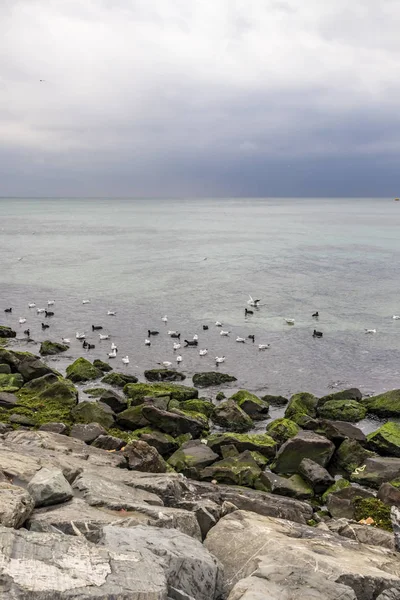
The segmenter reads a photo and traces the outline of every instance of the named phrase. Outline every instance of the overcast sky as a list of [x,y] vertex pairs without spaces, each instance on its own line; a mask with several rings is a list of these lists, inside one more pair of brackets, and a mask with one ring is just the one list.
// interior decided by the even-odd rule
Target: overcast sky
[[400,196],[400,0],[256,0],[0,0],[0,195],[175,196],[230,196],[341,195]]

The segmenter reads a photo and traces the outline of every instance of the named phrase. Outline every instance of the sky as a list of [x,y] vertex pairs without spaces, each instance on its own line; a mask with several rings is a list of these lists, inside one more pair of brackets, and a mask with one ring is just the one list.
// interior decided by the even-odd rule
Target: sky
[[0,0],[0,196],[346,196],[400,196],[400,129],[400,0],[336,0],[326,3],[316,0],[84,0]]

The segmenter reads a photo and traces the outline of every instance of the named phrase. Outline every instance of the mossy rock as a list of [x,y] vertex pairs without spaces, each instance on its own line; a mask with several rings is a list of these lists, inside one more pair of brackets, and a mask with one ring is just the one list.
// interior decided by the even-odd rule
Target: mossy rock
[[203,469],[200,474],[201,479],[210,480],[214,479],[220,483],[243,486],[250,487],[254,487],[255,483],[261,474],[261,470],[257,463],[249,451],[246,451],[237,456],[227,458],[217,462]]
[[0,338],[5,339],[15,338],[17,334],[16,333],[16,332],[9,327],[5,326],[0,326]]
[[335,483],[327,489],[322,496],[322,500],[325,504],[326,503],[328,495],[336,492],[340,490],[351,486],[350,482],[343,478],[338,480]]
[[0,391],[7,392],[14,392],[21,388],[24,384],[24,380],[22,376],[18,373],[14,373],[8,374],[0,373]]
[[216,394],[216,399],[217,401],[221,401],[225,399],[226,399],[226,394],[225,396],[224,392],[221,391]]
[[99,398],[101,397],[103,393],[109,391],[105,388],[100,387],[96,387],[94,388],[88,388],[83,390],[85,394],[86,394],[91,397],[95,398]]
[[388,455],[398,457],[400,457],[400,423],[388,422],[367,436],[368,443],[368,447],[372,450],[382,455]]
[[357,422],[365,418],[367,412],[365,406],[354,400],[331,400],[326,402],[321,406],[318,407],[317,411],[319,416],[323,418],[338,421]]
[[190,412],[202,413],[204,415],[208,418],[212,417],[215,407],[211,401],[203,400],[199,399],[197,400],[190,400],[184,401],[179,403],[179,408],[185,412],[189,411]]
[[142,404],[137,406],[133,406],[123,411],[117,415],[117,425],[121,428],[126,429],[132,431],[146,427],[150,425],[149,421],[142,415],[142,409],[146,405]]
[[93,366],[105,373],[112,371],[113,369],[109,364],[99,359],[95,359],[93,362]]
[[44,356],[53,355],[67,351],[70,347],[68,345],[50,341],[51,340],[46,340],[41,343],[40,350],[40,354]]
[[207,442],[208,446],[215,452],[221,455],[223,447],[234,445],[240,454],[245,451],[255,451],[268,458],[273,458],[275,455],[277,444],[275,440],[268,434],[244,434],[227,432],[223,433],[213,434],[208,437]]
[[119,373],[110,373],[104,377],[101,381],[103,383],[110,385],[110,386],[123,388],[130,383],[137,383],[138,380],[137,377],[131,375],[127,375]]
[[100,378],[102,376],[102,372],[86,359],[81,357],[68,366],[66,370],[67,378],[76,383],[88,381]]
[[286,409],[284,417],[291,420],[301,427],[305,426],[310,419],[314,419],[317,415],[316,409],[318,400],[314,395],[305,392],[301,392],[292,396]]
[[48,374],[39,378],[34,379],[26,384],[16,393],[20,404],[25,408],[30,410],[37,426],[47,423],[56,422],[62,422],[68,425],[72,423],[72,412],[78,401],[78,393],[75,387],[70,381],[52,374]]
[[351,388],[349,389],[340,391],[329,394],[323,397],[319,398],[318,403],[318,407],[323,406],[326,402],[344,400],[349,400],[359,402],[362,398],[361,391],[357,388]]
[[295,436],[300,431],[300,427],[293,421],[289,419],[285,418],[279,418],[267,424],[267,431],[270,436],[277,442],[279,446],[286,442],[289,439]]
[[237,403],[240,408],[254,420],[261,420],[266,419],[269,411],[269,404],[246,390],[240,390],[232,395],[230,399]]
[[255,483],[255,488],[261,491],[264,491],[287,497],[295,498],[301,500],[311,499],[314,495],[312,487],[299,475],[295,474],[288,478],[283,477],[266,471],[261,473],[260,477]]
[[361,402],[366,408],[368,413],[374,414],[382,418],[400,417],[400,389],[396,389],[370,398],[364,398]]
[[127,384],[124,388],[124,392],[128,398],[132,401],[132,404],[139,404],[146,397],[152,397],[167,396],[180,402],[198,398],[198,389],[193,388],[177,384],[167,383],[154,383],[150,384],[140,383],[136,383],[132,384]]
[[178,473],[182,473],[187,477],[197,479],[201,470],[219,459],[218,455],[213,452],[210,448],[203,444],[198,440],[193,440],[184,444],[177,450],[176,450],[168,460],[168,464]]
[[98,423],[105,428],[111,428],[114,424],[114,416],[112,411],[105,405],[103,405],[96,401],[93,402],[85,401],[78,404],[72,411],[73,416],[76,423]]
[[236,377],[220,372],[205,372],[194,374],[192,379],[193,381],[193,385],[197,387],[209,387],[221,385],[237,381]]
[[4,348],[0,348],[0,363],[4,364],[8,364],[11,368],[11,372],[16,372],[21,361],[20,360],[16,355],[16,353]]
[[355,440],[349,439],[345,439],[336,451],[333,459],[336,466],[349,475],[358,467],[362,466],[367,458],[374,456],[374,453],[367,450],[359,443]]
[[0,374],[11,374],[11,369],[10,365],[6,364],[0,364]]
[[146,370],[144,373],[145,378],[149,381],[154,382],[169,382],[182,381],[186,379],[186,376],[182,373],[176,370],[172,369],[161,368],[157,369]]
[[146,427],[134,431],[130,436],[130,440],[137,439],[141,440],[156,448],[160,455],[163,456],[169,455],[176,451],[179,447],[178,441],[170,435],[152,428],[150,427]]
[[378,499],[376,498],[356,498],[354,501],[354,517],[356,521],[359,521],[371,517],[374,521],[373,526],[392,532],[393,531],[390,514],[391,508]]
[[215,408],[213,416],[213,422],[229,431],[234,431],[240,433],[246,432],[253,428],[253,420],[232,400],[230,399],[223,402]]
[[263,400],[274,406],[285,406],[289,402],[288,398],[281,396],[277,396],[268,394],[261,397],[261,400]]
[[268,465],[269,461],[269,459],[262,454],[256,451],[250,451],[250,453],[252,457],[260,468],[263,469]]

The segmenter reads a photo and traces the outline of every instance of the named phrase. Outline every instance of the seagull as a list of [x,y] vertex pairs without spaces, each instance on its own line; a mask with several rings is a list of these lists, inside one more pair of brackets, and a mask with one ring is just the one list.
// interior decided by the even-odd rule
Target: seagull
[[249,305],[257,308],[259,307],[260,299],[256,299],[254,300],[249,294],[249,300],[247,302]]
[[289,325],[294,325],[295,323],[295,319],[291,318],[285,318],[286,323]]
[[166,368],[168,368],[172,366],[172,363],[168,361],[163,361],[162,365]]
[[167,333],[167,335],[171,336],[175,336],[179,333],[176,331],[172,330],[168,330]]
[[220,335],[223,336],[229,336],[229,333],[231,332],[227,331],[221,330]]
[[111,350],[117,352],[118,352],[118,349],[115,343],[112,343],[111,346]]
[[223,357],[217,357],[215,358],[216,364],[217,366],[225,361],[225,356],[221,356]]
[[23,324],[25,323],[27,319],[25,318],[20,318],[19,320],[19,324]]
[[165,315],[161,320],[166,324],[167,324],[168,320],[167,316]]
[[109,335],[107,334],[99,334],[99,339],[101,340],[105,340],[109,339]]
[[181,348],[181,344],[179,343],[174,343],[173,346],[173,350],[175,351],[180,349]]
[[151,341],[150,340],[146,338],[144,343],[145,343],[146,346],[150,346],[151,345]]
[[28,306],[28,308],[32,308],[36,307],[36,304],[34,303],[29,303]]
[[92,301],[88,300],[84,300],[83,299],[82,304],[88,304]]
[[244,338],[237,336],[236,341],[237,342],[245,343],[245,338]]
[[375,334],[377,330],[375,329],[365,329],[365,333],[368,334]]
[[198,341],[198,336],[196,333],[193,337],[194,342],[195,341]]
[[217,327],[222,327],[222,323],[218,321],[216,321],[215,324]]
[[206,349],[202,349],[199,351],[199,355],[201,356],[205,356],[208,352],[208,350]]
[[108,310],[107,313],[108,316],[114,316],[116,315],[116,311]]
[[122,362],[127,365],[128,363],[129,365],[129,358],[127,354],[126,356],[122,358]]
[[51,306],[55,304],[55,301],[53,300],[48,300],[47,303],[48,306]]
[[43,308],[37,308],[37,314],[40,314],[45,312],[45,309]]
[[111,358],[116,358],[117,354],[116,350],[112,350],[109,354],[108,352],[108,357]]
[[396,320],[400,320],[400,315],[393,315],[392,319]]
[[69,338],[61,338],[62,342],[66,344],[70,344],[71,342]]
[[183,359],[182,360],[182,356],[178,355],[176,358],[176,361],[179,365],[180,361],[181,363]]
[[76,339],[83,340],[81,339],[85,339],[85,333],[76,332]]
[[271,344],[259,344],[258,347],[259,350],[264,350],[269,349],[270,345]]

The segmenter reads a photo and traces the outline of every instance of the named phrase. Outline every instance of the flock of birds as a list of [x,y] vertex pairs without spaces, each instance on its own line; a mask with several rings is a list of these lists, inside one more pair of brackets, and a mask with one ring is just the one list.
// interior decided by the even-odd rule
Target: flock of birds
[[[46,318],[54,316],[54,311],[48,309],[56,304],[54,300],[47,300],[47,308],[37,308],[35,303],[29,303],[27,308],[32,309],[36,308],[36,312]],[[261,299],[253,299],[249,294],[249,299],[246,303],[252,308],[244,308],[245,316],[254,314],[254,309],[259,310]],[[174,330],[168,330],[167,333],[172,339],[178,340],[173,342],[173,349],[174,353],[178,352],[182,347],[180,339],[181,333]],[[82,342],[82,347],[87,350],[95,349],[95,345],[87,342],[85,332],[76,331],[76,339]],[[196,333],[191,340],[183,339],[184,347],[198,347],[199,337]],[[152,346],[151,338],[159,335],[159,331],[149,329],[147,337],[144,341],[145,346]],[[217,320],[214,325],[220,329],[220,336],[227,337],[230,335],[231,331],[222,329],[223,323]],[[112,341],[110,352],[108,352],[108,358],[113,359],[117,357],[118,349],[115,343]],[[226,361],[224,356],[215,356],[215,362],[216,366]],[[204,358],[208,353],[208,348],[199,348],[199,356]],[[110,335],[105,333],[99,333],[99,340],[104,341],[109,340]],[[324,333],[315,329],[312,334],[314,338],[322,338]],[[271,344],[259,343],[258,350],[263,351],[269,348]],[[295,326],[295,318],[285,318],[284,321],[290,326]],[[170,361],[163,361],[160,365],[166,368],[170,368],[174,364]],[[101,325],[91,325],[92,332],[104,330]],[[175,360],[178,366],[183,360],[182,355],[178,353]],[[246,338],[237,336],[236,343],[246,343]],[[365,334],[375,334],[377,329],[365,329]],[[128,365],[130,356],[126,355],[122,359],[123,364]],[[107,316],[116,316],[116,310],[107,310]],[[18,319],[20,325],[26,324],[27,320],[24,316]],[[61,339],[64,344],[71,344],[71,339],[62,337]],[[255,343],[255,334],[249,334],[247,339]],[[167,314],[160,319],[166,326],[168,322]],[[50,328],[49,324],[42,322],[41,326],[43,330]],[[30,329],[25,329],[24,333],[30,340]],[[318,311],[311,316],[318,321],[319,315]],[[4,309],[5,313],[12,313],[12,307]],[[82,304],[90,304],[90,299],[82,300]],[[209,330],[209,325],[202,325],[203,331]],[[400,320],[400,315],[393,315],[393,320]]]

